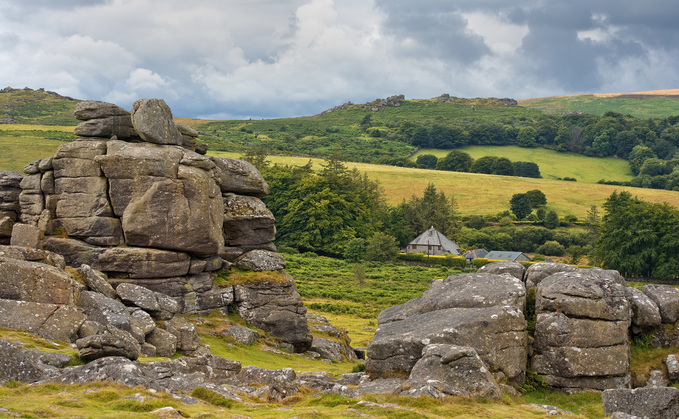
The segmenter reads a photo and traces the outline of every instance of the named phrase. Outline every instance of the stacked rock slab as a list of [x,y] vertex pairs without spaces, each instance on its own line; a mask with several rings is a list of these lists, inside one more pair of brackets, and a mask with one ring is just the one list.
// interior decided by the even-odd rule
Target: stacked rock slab
[[[24,178],[4,173],[0,178],[0,227],[6,229],[16,219],[45,233],[44,248],[63,255],[68,265],[78,267],[83,264],[108,274],[112,283],[131,282],[174,297],[185,314],[206,313],[215,308],[226,312],[234,302],[234,288],[226,290],[214,287],[209,273],[221,268],[225,262],[260,270],[283,269],[273,241],[275,237],[274,217],[260,199],[269,193],[268,186],[258,171],[249,163],[233,159],[205,156],[206,148],[196,143],[197,132],[190,127],[174,122],[169,108],[162,99],[141,99],[134,103],[131,113],[113,104],[86,100],[76,105],[75,117],[82,121],[73,131],[82,138],[61,146],[53,157],[36,161],[26,166]],[[298,328],[293,335],[305,336],[299,349],[310,346],[304,308],[299,299],[294,302],[296,311],[282,310],[290,316],[286,321]],[[290,278],[283,287],[294,288],[294,283]]]
[[593,389],[602,390],[629,386],[630,380],[628,372],[630,357],[627,332],[630,325],[630,307],[628,302],[626,284],[609,271],[593,270],[578,270],[569,272],[558,272],[539,281],[536,292],[536,325],[532,369],[545,377],[547,383],[555,387],[570,389]]
[[0,244],[6,245],[10,243],[12,232],[13,225],[20,219],[20,200],[22,175],[18,173],[9,171],[0,171]]
[[525,308],[525,289],[520,279],[508,274],[464,274],[450,276],[446,279],[433,281],[423,296],[409,301],[404,305],[392,307],[382,312],[378,318],[379,326],[368,348],[366,369],[372,377],[384,377],[396,374],[408,375],[426,351],[427,345],[454,345],[455,352],[470,354],[474,351],[485,364],[487,369],[515,384],[523,384],[527,355],[527,342],[526,323],[523,312]]

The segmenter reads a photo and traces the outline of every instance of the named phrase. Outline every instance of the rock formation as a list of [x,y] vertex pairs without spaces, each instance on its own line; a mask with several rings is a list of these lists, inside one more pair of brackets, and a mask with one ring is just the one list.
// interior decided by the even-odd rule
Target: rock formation
[[[33,162],[25,167],[26,177],[12,172],[0,172],[0,241],[34,249],[44,249],[63,256],[66,265],[94,270],[103,274],[125,304],[141,308],[160,321],[176,313],[205,314],[212,310],[237,310],[253,324],[287,341],[298,351],[309,349],[312,340],[305,317],[306,312],[292,278],[281,274],[278,280],[224,287],[213,286],[212,272],[232,263],[241,269],[279,271],[286,267],[273,244],[275,236],[274,217],[259,198],[269,193],[267,183],[250,163],[232,159],[206,156],[195,151],[206,151],[196,141],[197,131],[173,121],[170,109],[162,99],[142,99],[134,103],[131,112],[109,103],[90,101],[77,103],[74,115],[81,122],[73,131],[82,138],[59,147],[55,156]],[[21,300],[26,293],[45,293],[44,298],[33,297],[35,303],[74,304],[79,296],[66,294],[68,278],[47,267],[40,280],[49,282],[19,289],[10,275],[4,280],[12,290],[11,299]],[[28,261],[11,260],[0,264],[0,268],[21,276],[25,270],[38,269]],[[88,284],[89,288],[105,295],[96,285]]]

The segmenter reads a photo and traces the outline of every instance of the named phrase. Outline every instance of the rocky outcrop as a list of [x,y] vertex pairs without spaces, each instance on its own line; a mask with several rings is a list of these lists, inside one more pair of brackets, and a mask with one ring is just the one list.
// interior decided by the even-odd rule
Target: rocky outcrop
[[306,311],[293,279],[288,275],[281,275],[277,281],[247,282],[234,287],[235,304],[238,314],[250,324],[270,332],[274,336],[279,337],[292,344],[297,352],[303,352],[309,349],[312,342],[312,338],[305,315]]
[[602,395],[602,400],[604,408],[604,415],[609,416],[616,412],[620,412],[642,418],[669,419],[674,419],[679,417],[679,390],[672,387],[644,387],[633,389],[613,389],[605,390]]
[[[8,241],[14,245],[46,250],[63,255],[66,264],[78,268],[87,288],[113,299],[120,297],[126,305],[142,308],[157,320],[169,320],[175,313],[204,314],[216,309],[225,313],[237,307],[248,312],[247,319],[254,325],[290,341],[297,350],[307,349],[311,342],[299,294],[293,290],[284,298],[279,294],[278,285],[252,293],[240,293],[241,299],[235,303],[236,287],[215,287],[209,273],[234,263],[238,268],[256,271],[279,271],[286,267],[282,257],[276,253],[274,217],[260,199],[270,191],[260,172],[249,163],[233,159],[204,156],[206,148],[197,143],[198,132],[190,127],[173,122],[171,110],[162,99],[140,99],[133,104],[131,112],[109,103],[94,101],[78,102],[74,114],[82,122],[74,129],[80,139],[60,146],[53,157],[35,161],[25,167],[26,177],[12,172],[0,172],[0,244]],[[77,287],[70,287],[70,275],[23,260],[5,261],[0,254],[0,284],[6,291],[0,298],[24,300],[29,293],[33,302],[74,305],[78,301]],[[17,279],[38,271],[33,283]],[[116,294],[106,282],[121,288]],[[107,279],[103,281],[93,271],[102,272]],[[264,304],[268,294],[274,301]]]
[[432,344],[442,344],[474,348],[485,364],[487,370],[507,378],[510,382],[518,384],[523,382],[527,356],[527,343],[526,323],[523,312],[525,305],[525,291],[521,280],[508,274],[465,274],[451,276],[443,280],[432,281],[429,290],[421,297],[383,311],[378,318],[379,326],[368,348],[366,367],[372,378],[397,374],[408,375],[421,357],[426,346]]
[[440,344],[432,344],[425,347],[419,361],[415,364],[405,385],[409,389],[401,394],[415,395],[419,394],[432,396],[439,398],[445,395],[480,397],[495,399],[502,399],[502,392],[500,387],[474,348]]
[[536,294],[536,326],[532,369],[545,377],[547,382],[554,387],[600,389],[623,387],[629,383],[629,349],[627,331],[631,321],[626,287],[610,277],[597,271],[582,270],[571,272],[559,272],[539,281]]
[[20,205],[21,183],[23,176],[18,173],[9,171],[0,171],[0,245],[9,245],[14,224],[20,219]]

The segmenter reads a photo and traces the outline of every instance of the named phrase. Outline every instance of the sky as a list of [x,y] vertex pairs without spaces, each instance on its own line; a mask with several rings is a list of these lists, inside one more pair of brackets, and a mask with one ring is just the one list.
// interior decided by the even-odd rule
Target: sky
[[679,1],[671,0],[224,0],[0,0],[0,87],[44,89],[75,98],[112,102],[128,110],[138,98],[163,98],[177,117],[216,119],[278,118],[313,115],[346,102],[361,103],[402,93],[408,99],[432,98],[445,93],[459,97],[507,97],[517,99],[583,93],[631,92],[679,88]]

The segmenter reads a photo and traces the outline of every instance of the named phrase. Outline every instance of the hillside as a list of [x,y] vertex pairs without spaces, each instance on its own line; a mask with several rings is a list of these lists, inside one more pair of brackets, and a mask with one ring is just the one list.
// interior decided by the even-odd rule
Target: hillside
[[664,117],[679,115],[679,89],[661,90],[630,93],[605,93],[559,96],[518,100],[519,105],[523,107],[536,110],[550,114],[559,114],[579,112],[601,115],[609,111],[641,118]]
[[79,122],[73,116],[73,111],[78,100],[41,89],[33,90],[28,88],[20,89],[14,89],[9,87],[0,90],[0,123],[7,124],[65,125],[74,126]]

